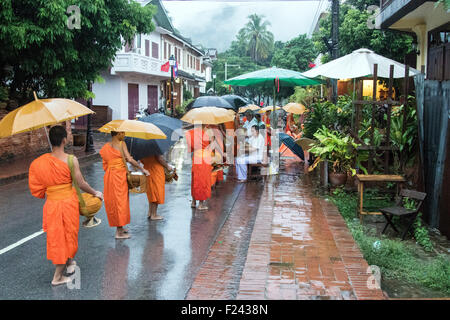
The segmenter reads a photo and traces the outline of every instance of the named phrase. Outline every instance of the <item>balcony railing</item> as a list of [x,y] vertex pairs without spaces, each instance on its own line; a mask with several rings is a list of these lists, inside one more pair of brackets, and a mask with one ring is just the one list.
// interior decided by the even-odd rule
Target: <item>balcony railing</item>
[[144,56],[140,54],[131,52],[126,53],[118,53],[115,58],[111,72],[114,74],[116,72],[133,72],[164,77],[170,78],[170,72],[161,72],[161,66],[163,63],[161,60],[150,57]]

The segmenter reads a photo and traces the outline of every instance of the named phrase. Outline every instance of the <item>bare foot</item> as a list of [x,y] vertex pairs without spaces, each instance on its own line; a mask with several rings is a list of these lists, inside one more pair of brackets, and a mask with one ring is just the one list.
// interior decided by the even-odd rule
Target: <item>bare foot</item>
[[125,233],[129,233],[129,230],[125,228],[122,228],[122,232]]
[[116,232],[115,238],[118,239],[127,239],[131,237],[129,234],[123,232],[119,233]]
[[196,201],[192,201],[191,206],[191,208],[196,208]]
[[54,286],[56,286],[69,283],[71,280],[71,278],[70,277],[62,276],[61,277],[59,280],[54,280],[50,283]]
[[208,207],[204,205],[199,205],[198,210],[208,210]]
[[153,220],[160,220],[165,219],[161,216],[157,215],[153,216],[151,216],[150,219]]

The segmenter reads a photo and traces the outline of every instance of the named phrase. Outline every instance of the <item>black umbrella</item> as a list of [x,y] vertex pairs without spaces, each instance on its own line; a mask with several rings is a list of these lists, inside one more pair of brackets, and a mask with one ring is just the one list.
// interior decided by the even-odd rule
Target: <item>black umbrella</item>
[[294,139],[292,137],[285,133],[279,133],[279,137],[281,142],[287,146],[290,150],[300,158],[303,160],[304,160],[304,154],[303,150],[299,145],[295,143]]
[[202,96],[197,98],[192,102],[187,105],[186,110],[189,110],[194,108],[209,107],[215,107],[229,109],[234,110],[234,107],[224,99],[220,97],[216,96]]
[[230,95],[224,95],[220,97],[224,99],[228,102],[233,106],[235,111],[238,111],[240,107],[243,107],[251,103],[251,102],[246,99],[242,97],[237,95],[233,95],[229,94]]
[[166,139],[156,139],[148,140],[126,137],[125,140],[128,150],[134,159],[139,160],[146,157],[154,155],[161,155],[168,151],[172,145],[174,145],[182,136],[182,121],[159,113],[155,113],[148,116],[140,118],[139,121],[151,123],[155,125],[162,130],[167,137]]

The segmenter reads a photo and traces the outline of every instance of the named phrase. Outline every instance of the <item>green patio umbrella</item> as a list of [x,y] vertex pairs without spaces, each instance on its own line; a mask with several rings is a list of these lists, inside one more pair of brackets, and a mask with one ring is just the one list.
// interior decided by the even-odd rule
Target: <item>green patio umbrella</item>
[[[291,87],[296,86],[318,85],[322,83],[322,80],[314,78],[310,78],[303,76],[303,74],[299,72],[275,67],[264,69],[244,74],[224,81],[225,84],[237,86],[246,86],[266,88],[272,87],[274,91],[274,112],[275,110],[275,102],[276,92],[280,87],[287,86]],[[276,129],[276,122],[275,127]]]

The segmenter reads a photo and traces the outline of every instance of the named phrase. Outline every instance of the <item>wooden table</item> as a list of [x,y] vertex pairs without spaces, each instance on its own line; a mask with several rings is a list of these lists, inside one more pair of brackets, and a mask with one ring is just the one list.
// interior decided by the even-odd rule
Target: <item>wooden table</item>
[[399,193],[399,184],[406,182],[405,178],[399,175],[372,175],[356,174],[356,178],[358,182],[358,212],[361,223],[363,215],[381,215],[381,212],[367,212],[363,210],[363,204],[364,182],[397,182],[397,196]]

